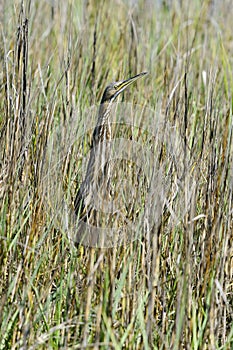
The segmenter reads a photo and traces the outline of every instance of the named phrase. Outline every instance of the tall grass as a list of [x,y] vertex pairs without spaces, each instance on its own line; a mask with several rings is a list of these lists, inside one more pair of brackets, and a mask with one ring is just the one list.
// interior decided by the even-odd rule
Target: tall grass
[[[184,2],[120,1],[28,1],[2,1],[1,6],[1,25],[0,156],[0,243],[1,247],[0,314],[0,349],[196,349],[231,349],[233,345],[233,272],[232,177],[233,163],[232,120],[233,94],[232,65],[233,61],[231,1]],[[160,161],[164,163],[164,177],[169,179],[158,225],[147,227],[146,232],[139,232],[137,239],[119,247],[108,249],[95,249],[80,245],[76,249],[61,220],[57,220],[54,198],[60,198],[58,192],[62,190],[71,208],[80,177],[83,156],[89,151],[91,137],[88,133],[74,145],[67,145],[65,129],[75,120],[79,133],[91,123],[84,111],[92,105],[97,105],[107,83],[145,70],[149,71],[148,77],[125,93],[123,100],[147,107],[159,114],[165,125],[172,126],[182,143],[180,156],[174,161],[164,143],[159,151]],[[52,164],[54,152],[56,156],[56,171],[63,186],[51,188],[53,180],[46,164]],[[57,130],[61,130],[59,149],[50,149]]]

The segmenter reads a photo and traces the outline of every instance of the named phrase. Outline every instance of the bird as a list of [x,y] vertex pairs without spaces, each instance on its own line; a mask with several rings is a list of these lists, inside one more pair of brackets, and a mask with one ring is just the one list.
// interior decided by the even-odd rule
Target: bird
[[92,218],[92,223],[96,224],[96,217],[100,209],[98,206],[99,200],[104,204],[104,199],[108,200],[108,196],[110,196],[109,182],[111,174],[110,173],[110,168],[108,163],[110,151],[110,142],[112,138],[111,115],[111,111],[113,104],[118,96],[130,85],[147,74],[147,72],[143,72],[125,80],[121,80],[110,84],[106,87],[102,96],[98,112],[97,122],[92,135],[91,142],[91,149],[85,177],[78,190],[74,202],[74,208],[75,214],[78,218],[80,220],[87,222]]

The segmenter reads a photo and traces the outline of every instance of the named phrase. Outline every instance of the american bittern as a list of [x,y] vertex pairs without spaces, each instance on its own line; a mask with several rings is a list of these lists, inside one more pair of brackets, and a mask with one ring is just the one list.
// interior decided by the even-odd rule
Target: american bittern
[[103,186],[108,187],[109,180],[110,178],[108,162],[109,158],[109,142],[112,138],[111,131],[110,111],[113,103],[118,95],[126,89],[131,84],[148,73],[143,72],[126,80],[115,82],[106,87],[102,97],[99,109],[97,123],[92,136],[91,152],[88,164],[85,178],[80,187],[77,193],[74,204],[75,212],[79,217],[81,219],[85,221],[89,221],[90,217],[95,217],[96,213],[100,208],[97,211],[95,204],[98,197],[108,197],[108,190],[103,191]]

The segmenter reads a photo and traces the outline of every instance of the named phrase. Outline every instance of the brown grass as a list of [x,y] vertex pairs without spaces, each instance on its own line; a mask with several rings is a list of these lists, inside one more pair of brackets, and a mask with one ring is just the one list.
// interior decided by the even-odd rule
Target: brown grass
[[[61,3],[57,1],[3,1],[1,5],[1,61],[2,65],[0,99],[0,245],[1,249],[0,316],[0,349],[205,349],[231,349],[233,345],[232,316],[233,312],[232,183],[233,158],[232,125],[233,62],[231,2],[187,2],[182,5],[179,1],[158,3],[150,1],[118,2],[91,1],[85,2],[72,1]],[[85,110],[98,103],[106,83],[135,74],[145,70],[150,73],[146,79],[126,92],[122,100],[151,108],[166,126],[171,126],[181,141],[175,159],[165,140],[157,150],[166,181],[166,192],[157,225],[147,226],[142,208],[140,219],[144,230],[139,229],[137,239],[125,245],[109,249],[97,249],[80,246],[76,249],[66,229],[59,199],[64,197],[71,209],[83,159],[90,147],[90,130],[93,125]],[[66,126],[74,124],[82,137],[78,137],[75,144],[71,143]],[[141,138],[148,148],[151,142],[144,133]],[[152,214],[156,207],[156,198],[149,208]],[[55,172],[48,165],[56,164]]]

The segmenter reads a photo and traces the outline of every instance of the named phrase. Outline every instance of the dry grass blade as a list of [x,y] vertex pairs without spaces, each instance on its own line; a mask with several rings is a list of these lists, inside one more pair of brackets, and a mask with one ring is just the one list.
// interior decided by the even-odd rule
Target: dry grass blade
[[[232,5],[230,1],[215,1],[191,2],[171,1],[97,2],[93,0],[60,2],[55,0],[11,1],[0,2],[1,43],[0,105],[0,349],[160,349],[231,350],[233,345],[233,244],[233,142],[232,135],[233,127],[232,102],[233,88]],[[107,83],[141,72],[145,69],[149,71],[149,75],[120,95],[110,115],[111,143],[109,149],[113,161],[109,165],[108,182],[100,181],[97,190],[106,188],[110,194],[102,204],[108,211],[104,219],[105,230],[99,230],[100,237],[109,239],[108,244],[98,248],[88,247],[84,240],[76,249],[74,245],[75,227],[74,201],[77,191],[85,177],[95,129],[97,111]]]

